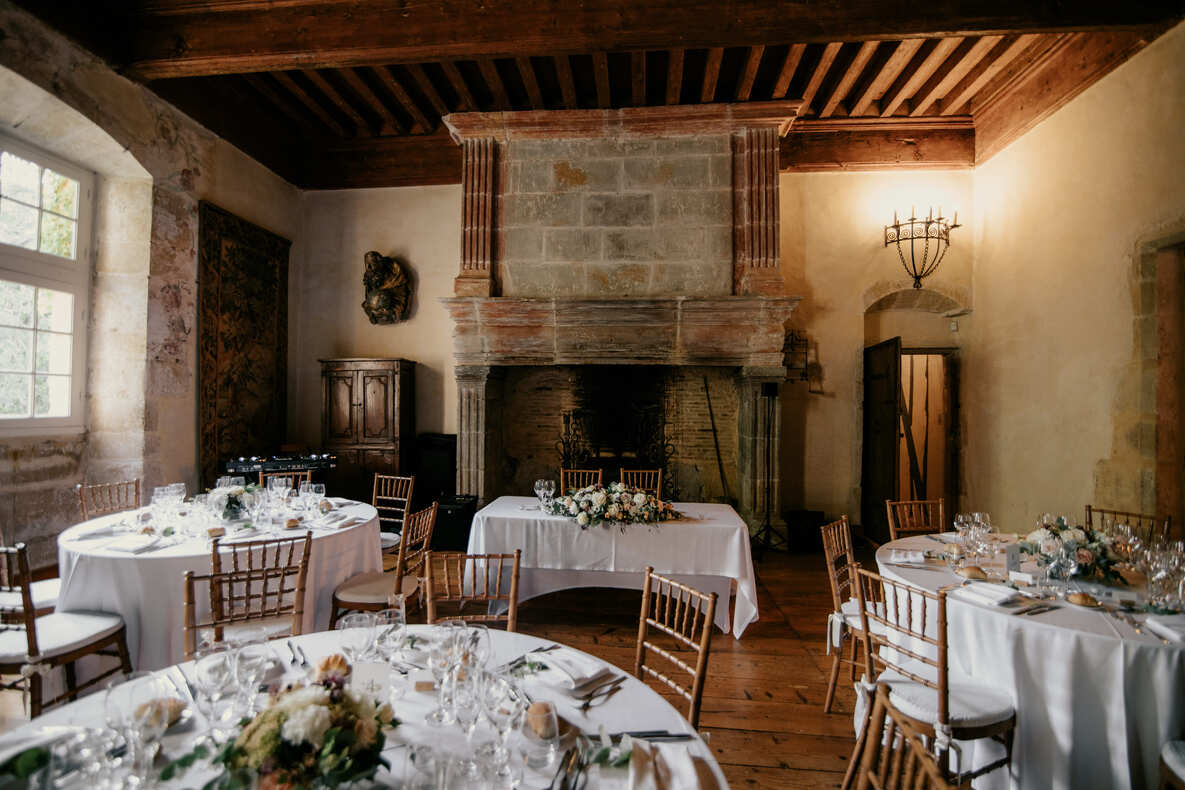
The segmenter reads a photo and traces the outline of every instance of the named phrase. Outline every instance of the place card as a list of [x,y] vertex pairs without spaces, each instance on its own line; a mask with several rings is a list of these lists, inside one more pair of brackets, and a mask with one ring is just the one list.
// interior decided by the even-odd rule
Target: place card
[[1032,585],[1035,583],[1035,579],[1034,574],[1017,570],[1010,570],[1008,575],[1009,581],[1015,582],[1019,584]]
[[1010,574],[1019,571],[1020,565],[1020,546],[1015,543],[1011,543],[1005,546],[1004,557],[1005,555],[1005,568]]

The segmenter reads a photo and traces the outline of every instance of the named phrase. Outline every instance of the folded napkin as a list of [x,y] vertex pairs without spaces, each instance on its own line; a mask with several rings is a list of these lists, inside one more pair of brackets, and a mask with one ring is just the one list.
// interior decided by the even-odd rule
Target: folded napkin
[[1185,642],[1185,614],[1178,614],[1174,615],[1150,615],[1145,622],[1146,627],[1162,638],[1177,642]]
[[105,525],[78,532],[69,539],[76,541],[82,541],[94,539],[102,537],[110,537],[116,534],[113,525]]
[[633,740],[629,767],[629,790],[688,790],[716,787],[709,770],[701,776],[694,760],[685,745],[677,744],[653,743],[641,740]]
[[951,594],[965,601],[991,606],[1001,606],[1012,602],[1020,595],[1017,591],[1004,585],[981,582],[973,582],[954,590]]
[[889,563],[925,563],[925,552],[918,550],[911,550],[891,549],[889,559]]
[[550,669],[554,669],[558,678],[571,688],[575,689],[584,686],[601,677],[613,674],[613,670],[598,660],[566,648],[559,648],[543,655],[539,660],[545,662]]
[[108,550],[136,554],[147,551],[155,547],[159,541],[159,537],[155,535],[129,534],[114,540],[103,547]]

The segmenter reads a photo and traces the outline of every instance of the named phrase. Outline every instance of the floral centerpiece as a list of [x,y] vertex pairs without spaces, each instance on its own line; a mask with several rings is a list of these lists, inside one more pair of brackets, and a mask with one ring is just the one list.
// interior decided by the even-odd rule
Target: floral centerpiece
[[629,524],[638,523],[652,524],[681,518],[682,514],[675,510],[671,504],[663,501],[641,489],[628,487],[617,481],[606,487],[598,483],[552,499],[548,510],[553,514],[571,517],[583,528],[607,523],[624,527]]
[[[334,655],[320,661],[313,683],[289,688],[276,695],[265,710],[243,723],[240,733],[212,758],[212,764],[223,767],[222,773],[204,786],[206,790],[235,790],[255,787],[270,790],[285,788],[335,788],[347,783],[371,781],[380,766],[388,765],[381,755],[385,741],[383,729],[398,726],[391,706],[360,694],[347,686],[351,667],[341,655]],[[168,781],[205,754],[202,747],[165,768],[160,777]]]
[[207,501],[211,511],[220,515],[225,520],[235,520],[247,517],[252,498],[262,491],[258,485],[250,484],[245,486],[227,486],[217,487],[209,491]]
[[1034,556],[1041,565],[1057,567],[1068,559],[1077,565],[1073,575],[1085,578],[1096,577],[1103,583],[1114,584],[1123,584],[1124,580],[1118,569],[1119,558],[1115,551],[1111,538],[1089,527],[1070,526],[1060,517],[1056,523],[1044,525],[1029,533],[1019,544],[1022,552]]

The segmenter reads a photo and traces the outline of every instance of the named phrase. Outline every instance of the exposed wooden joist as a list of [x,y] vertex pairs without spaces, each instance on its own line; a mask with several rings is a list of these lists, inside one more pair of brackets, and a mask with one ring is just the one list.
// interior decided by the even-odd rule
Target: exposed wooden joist
[[986,36],[975,40],[966,38],[946,61],[942,64],[918,91],[911,101],[910,115],[916,117],[925,114],[937,100],[941,98],[963,78],[1001,40],[1001,36]]
[[883,117],[892,116],[903,103],[914,94],[957,47],[964,40],[956,37],[926,42],[899,77],[885,93],[882,99],[879,114]]
[[678,48],[669,51],[669,55],[665,98],[666,104],[671,105],[679,103],[681,94],[684,57],[684,49]]
[[598,108],[607,108],[611,107],[611,95],[609,78],[607,54],[603,52],[595,52],[592,56]]
[[869,62],[880,42],[868,41],[862,44],[821,109],[818,117],[823,118],[831,116]]
[[441,66],[453,89],[457,94],[461,111],[476,111],[478,107],[468,85],[456,64],[450,61],[443,61]]
[[960,82],[948,91],[942,101],[941,115],[952,115],[969,103],[974,95],[1035,42],[1038,36],[1032,35],[1008,36],[1001,41],[973,68],[964,76]]
[[816,65],[804,90],[801,98],[803,103],[801,113],[803,115],[809,115],[812,103],[827,73],[841,50],[842,42],[832,42],[827,44],[822,53],[819,61]]
[[771,99],[780,99],[785,97],[795,72],[807,47],[803,44],[794,44],[788,48],[777,79],[771,95]]
[[546,109],[533,66],[529,57],[517,57],[516,64],[530,103],[532,109]]
[[357,134],[369,134],[373,132],[368,121],[350,104],[348,100],[339,93],[336,88],[327,81],[319,72],[309,70],[302,73],[331,103],[351,119],[355,125]]
[[406,68],[416,82],[421,91],[432,106],[435,112],[441,115],[448,114],[450,110],[426,72],[420,64],[408,64]]
[[646,52],[636,51],[631,53],[631,97],[633,106],[644,106],[647,100],[646,91]]
[[311,96],[286,73],[282,72],[276,72],[271,75],[279,84],[315,115],[328,127],[340,137],[350,137],[351,133],[318,102]]
[[306,111],[270,83],[266,75],[253,73],[251,74],[243,75],[243,79],[255,90],[263,96],[275,106],[289,119],[293,121],[310,133],[324,136],[324,129],[317,127],[309,117]]
[[874,102],[883,95],[924,43],[924,39],[908,39],[899,42],[895,49],[863,91],[852,104],[849,114],[853,116],[865,115]]
[[781,144],[781,168],[797,172],[888,169],[936,169],[969,168],[974,163],[975,133],[969,124],[929,124],[912,127],[895,124],[864,123],[847,126],[840,121],[826,126],[801,120],[795,123]]
[[370,138],[364,143],[348,143],[330,147],[317,157],[309,157],[303,164],[303,171],[295,178],[288,179],[305,189],[363,188],[461,183],[461,148],[453,143],[446,134],[437,133],[430,135]]
[[359,96],[381,120],[384,127],[381,132],[399,134],[404,132],[403,126],[383,100],[377,96],[354,69],[347,68],[339,71],[342,78]]
[[737,85],[736,96],[736,101],[748,101],[765,48],[762,44],[750,47]]
[[[708,50],[705,66],[705,73],[701,93],[701,102],[710,103],[714,101],[718,78],[723,56],[723,48],[716,47]],[[784,98],[784,96],[774,96],[774,98]]]
[[560,84],[564,107],[568,109],[575,109],[579,106],[569,57],[565,54],[554,57],[558,80]]
[[494,103],[494,110],[508,110],[512,109],[506,89],[495,63],[492,59],[479,59],[477,63],[483,78],[492,95]]
[[134,76],[146,80],[209,74],[390,64],[466,58],[474,59],[612,51],[749,46],[756,42],[822,43],[827,41],[908,38],[938,35],[973,35],[1135,28],[1181,18],[1178,0],[1118,3],[1095,0],[1067,3],[1022,0],[966,0],[955,6],[887,0],[838,0],[826,3],[770,3],[763,0],[688,0],[659,4],[614,0],[567,5],[559,15],[552,0],[517,0],[513,3],[482,0],[426,0],[402,5],[397,13],[386,3],[355,2],[345,8],[333,0],[304,0],[298,3],[206,3],[169,13],[145,11],[131,17],[129,65]]
[[409,115],[413,118],[416,128],[423,133],[431,132],[436,126],[425,115],[388,67],[380,66],[373,69],[375,73],[386,89],[390,91],[395,98]]
[[984,111],[1014,88],[1017,83],[1025,79],[1032,70],[1042,68],[1046,61],[1057,56],[1058,52],[1074,40],[1073,34],[1037,35],[1037,40],[1011,63],[992,79],[973,97],[970,110],[972,115]]

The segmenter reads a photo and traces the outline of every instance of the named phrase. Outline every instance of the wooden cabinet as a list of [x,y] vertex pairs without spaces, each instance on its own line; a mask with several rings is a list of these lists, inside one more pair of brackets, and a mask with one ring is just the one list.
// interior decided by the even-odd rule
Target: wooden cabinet
[[370,501],[374,473],[407,475],[413,473],[415,411],[414,406],[414,362],[401,359],[350,358],[322,360],[322,443],[325,451],[335,454],[337,461],[327,480],[329,494]]

